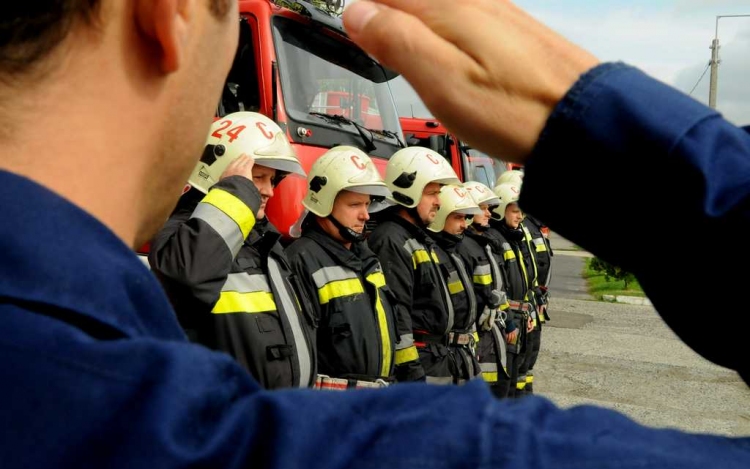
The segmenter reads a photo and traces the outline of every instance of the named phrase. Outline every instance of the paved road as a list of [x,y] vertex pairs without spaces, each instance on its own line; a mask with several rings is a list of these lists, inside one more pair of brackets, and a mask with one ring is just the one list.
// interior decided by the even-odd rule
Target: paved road
[[652,307],[598,302],[587,294],[584,280],[580,276],[586,254],[553,232],[551,240],[555,254],[553,261],[554,274],[550,312],[552,320],[544,330],[540,357],[535,369],[535,388],[538,394],[544,395],[564,407],[581,404],[594,404],[615,409],[642,423],[657,427],[671,427],[696,432],[750,437],[750,390],[736,373],[708,362],[688,348],[666,326]]

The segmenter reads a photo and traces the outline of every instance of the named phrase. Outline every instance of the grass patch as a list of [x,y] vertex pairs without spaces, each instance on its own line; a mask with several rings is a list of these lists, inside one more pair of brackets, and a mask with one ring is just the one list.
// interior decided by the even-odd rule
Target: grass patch
[[642,297],[647,297],[636,280],[629,283],[626,289],[624,281],[612,279],[607,281],[603,273],[591,269],[590,264],[591,260],[587,258],[582,275],[587,282],[588,288],[588,292],[597,299],[601,300],[603,295],[618,295]]

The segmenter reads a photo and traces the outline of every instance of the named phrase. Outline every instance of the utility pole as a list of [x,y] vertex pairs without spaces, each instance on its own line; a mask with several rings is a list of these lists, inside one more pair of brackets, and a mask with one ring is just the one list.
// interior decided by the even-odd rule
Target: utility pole
[[750,17],[750,14],[746,14],[742,15],[720,15],[716,16],[715,37],[710,48],[712,52],[710,64],[711,69],[710,72],[709,99],[709,107],[716,108],[716,103],[718,83],[718,67],[720,63],[719,53],[718,24],[720,18],[731,17]]

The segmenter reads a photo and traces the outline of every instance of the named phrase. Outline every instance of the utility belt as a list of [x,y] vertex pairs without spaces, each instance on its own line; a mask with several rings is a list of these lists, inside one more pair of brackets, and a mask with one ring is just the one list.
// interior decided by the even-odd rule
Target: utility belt
[[530,302],[526,302],[511,300],[507,300],[511,310],[516,311],[525,312],[527,313],[534,310],[533,306]]
[[447,334],[441,335],[430,334],[425,331],[414,331],[413,334],[415,347],[423,348],[430,344],[447,346],[468,345],[472,344],[475,340],[471,333],[464,333],[452,331]]
[[360,380],[354,379],[336,378],[318,374],[313,389],[327,390],[344,391],[352,389],[375,389],[388,387],[389,383],[384,380],[379,378],[372,381]]

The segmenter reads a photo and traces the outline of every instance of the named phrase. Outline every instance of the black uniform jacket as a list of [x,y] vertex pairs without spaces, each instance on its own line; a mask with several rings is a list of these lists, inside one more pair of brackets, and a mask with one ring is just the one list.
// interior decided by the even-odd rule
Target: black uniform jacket
[[314,308],[317,325],[317,345],[319,372],[334,377],[364,379],[390,378],[393,374],[396,343],[398,339],[396,313],[380,263],[375,255],[364,242],[355,243],[348,249],[325,233],[316,223],[311,223],[300,238],[287,247],[286,252],[292,266]]
[[220,180],[205,196],[194,188],[183,195],[168,222],[152,241],[149,262],[173,303],[179,320],[191,340],[232,355],[266,388],[305,387],[313,384],[316,371],[314,347],[311,337],[309,314],[305,314],[294,286],[296,282],[279,241],[279,235],[265,219],[255,224],[254,214],[259,206],[260,196],[252,181],[239,175]]

